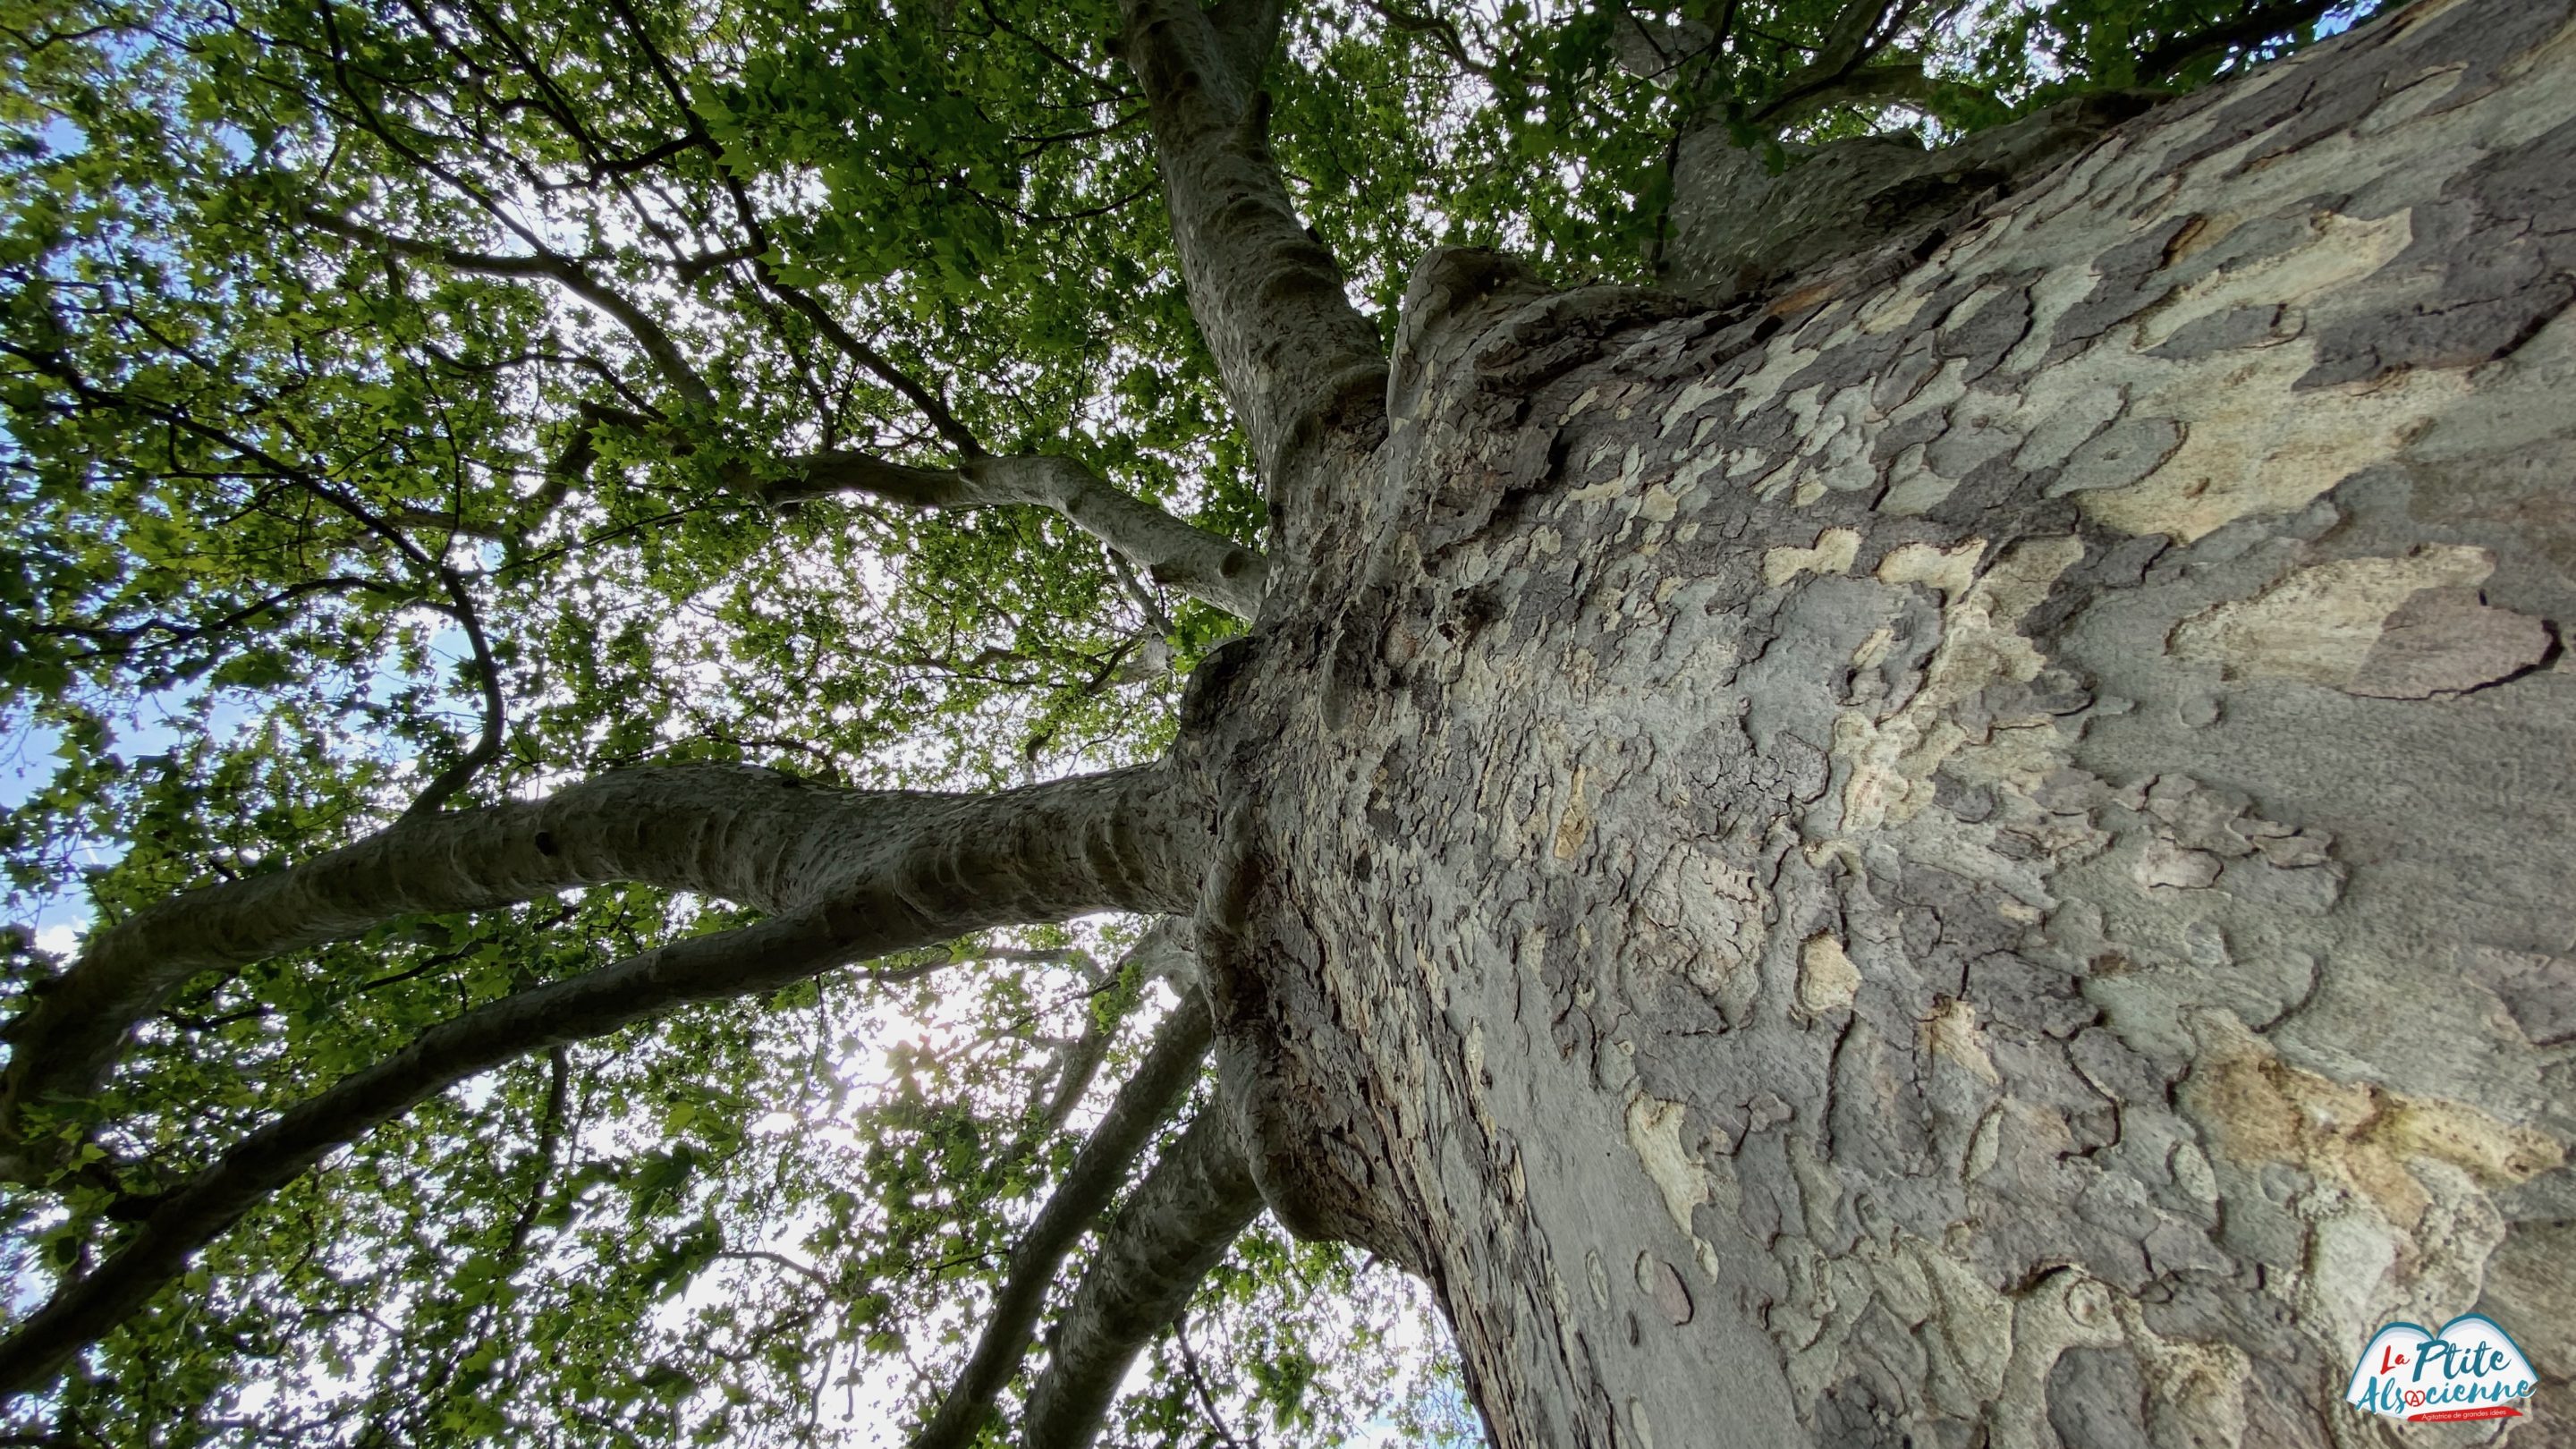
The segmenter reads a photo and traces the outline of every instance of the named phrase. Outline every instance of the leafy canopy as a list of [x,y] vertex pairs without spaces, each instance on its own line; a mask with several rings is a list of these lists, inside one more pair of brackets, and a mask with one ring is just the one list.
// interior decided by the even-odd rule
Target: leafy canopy
[[[1179,678],[1237,622],[1146,580],[1056,515],[1027,506],[931,515],[853,496],[773,501],[807,456],[844,449],[935,468],[980,454],[1060,453],[1204,528],[1257,544],[1261,494],[1187,312],[1134,85],[1110,52],[1119,17],[1106,0],[702,0],[0,0],[0,708],[20,765],[1,841],[14,913],[52,929],[311,856],[415,808],[512,798],[639,761],[745,762],[845,784],[987,788],[1153,756],[1170,737]],[[751,1443],[864,1438],[929,1402],[962,1356],[1009,1246],[1078,1140],[1041,1119],[1071,1042],[1106,1034],[1114,1084],[1169,993],[1117,968],[1116,923],[958,943],[1016,955],[903,979],[886,969],[684,1014],[498,1071],[365,1140],[263,1207],[21,1419],[61,1443]],[[1443,242],[1514,247],[1563,280],[1644,278],[1682,129],[1727,123],[1748,143],[1910,126],[1933,140],[2087,88],[2200,83],[2310,36],[2330,6],[2198,0],[1954,0],[1855,13],[1825,0],[1407,6],[1330,0],[1294,12],[1272,71],[1277,158],[1304,213],[1386,327],[1412,259]],[[93,1144],[57,1183],[3,1204],[14,1303],[95,1262],[135,1209],[274,1113],[463,1009],[737,917],[728,904],[606,887],[512,911],[414,920],[190,988],[151,1024],[85,1121]],[[1460,1392],[1409,1285],[1266,1228],[1243,1241],[1120,1416],[1134,1443],[1203,1443],[1215,1421],[1267,1443],[1333,1443],[1371,1420],[1457,1419]],[[23,989],[64,964],[22,930],[7,968]]]

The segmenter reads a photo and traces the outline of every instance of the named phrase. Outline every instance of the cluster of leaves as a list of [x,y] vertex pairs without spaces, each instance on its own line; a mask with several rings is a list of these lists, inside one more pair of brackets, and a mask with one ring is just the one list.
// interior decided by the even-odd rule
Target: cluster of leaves
[[[46,1409],[52,1428],[73,1443],[255,1442],[633,1444],[863,1441],[927,1408],[969,1344],[1013,1242],[1074,1147],[1074,1134],[1033,1131],[1065,1045],[1106,1019],[1118,1030],[1102,1075],[1114,1081],[1132,1061],[1168,996],[1149,983],[1102,973],[1118,941],[1053,932],[1024,947],[1031,969],[931,976],[896,991],[845,978],[700,1013],[513,1065],[398,1122],[276,1200],[210,1251],[152,1314],[110,1338]],[[242,980],[216,1001],[192,1000],[151,1033],[108,1110],[116,1121],[163,1123],[151,1142],[108,1137],[122,1161],[175,1178],[265,1110],[391,1043],[345,1027],[363,1014],[387,1036],[505,991],[525,972],[561,970],[707,920],[642,892],[596,892],[535,919],[421,922],[367,941],[351,954],[404,964],[335,994],[281,970]],[[1386,1269],[1362,1275],[1340,1253],[1263,1239],[1205,1308],[1206,1389],[1168,1363],[1160,1401],[1185,1413],[1285,1414],[1273,1443],[1323,1444],[1440,1386],[1417,1295]],[[99,1224],[146,1185],[130,1170],[114,1183],[71,1183],[62,1210],[21,1225],[18,1274],[79,1270],[99,1244]],[[1293,1393],[1270,1364],[1301,1364]],[[538,929],[552,956],[520,955]],[[1331,1363],[1296,1357],[1328,1345]]]
[[[831,449],[941,467],[971,450],[1060,452],[1206,528],[1254,542],[1264,507],[1175,275],[1137,93],[1109,52],[1115,5],[899,0],[844,5],[658,0],[0,0],[0,723],[23,763],[0,834],[14,915],[114,920],[177,891],[307,858],[418,805],[504,799],[637,761],[742,761],[847,784],[983,787],[1150,757],[1168,741],[1180,677],[1236,624],[1131,576],[1063,520],[1028,508],[923,516],[847,498],[771,507],[758,486]],[[26,1419],[69,1444],[790,1442],[863,1436],[925,1402],[962,1355],[1007,1248],[1069,1158],[1070,1134],[1029,1134],[1066,1038],[1115,1028],[1109,1084],[1152,1024],[1155,992],[1101,978],[1116,941],[1094,934],[1017,937],[1031,957],[949,968],[897,989],[867,975],[676,1017],[499,1071],[370,1137],[256,1213]],[[1509,245],[1567,281],[1645,276],[1676,136],[1704,123],[1752,125],[1837,43],[1839,0],[1729,0],[1409,9],[1390,0],[1296,9],[1273,71],[1275,151],[1308,218],[1389,328],[1411,259],[1433,244]],[[98,1145],[56,1185],[0,1201],[14,1299],[83,1270],[140,1207],[274,1112],[457,1012],[732,918],[722,905],[606,888],[508,913],[412,921],[182,992],[71,1130]],[[1383,1421],[1463,1434],[1412,1288],[1261,1230],[1245,1240],[1117,1421],[1131,1442],[1333,1443]],[[1965,128],[2076,89],[2207,80],[2356,12],[2211,0],[1963,0],[1891,9],[1854,66],[1923,69],[1901,110],[1864,85],[1780,124],[1795,139],[1898,123]],[[7,983],[32,987],[63,965],[24,931],[7,947]]]
[[[1281,163],[1307,216],[1354,272],[1355,289],[1390,329],[1409,263],[1432,245],[1495,246],[1521,253],[1561,282],[1646,282],[1670,197],[1670,168],[1679,136],[1703,126],[1730,126],[1739,145],[1809,142],[1908,128],[1933,144],[2077,94],[2135,87],[2189,90],[2367,18],[2382,0],[1887,0],[1564,0],[1447,7],[1393,0],[1328,0],[1293,13],[1288,65],[1277,74]],[[1861,12],[1878,18],[1856,52],[1836,53],[1837,29]],[[1850,71],[1820,75],[1829,59]]]
[[[1213,611],[1120,582],[1088,540],[1027,509],[928,518],[821,500],[785,514],[739,496],[741,470],[832,447],[939,463],[957,443],[793,303],[802,296],[998,452],[1041,442],[1228,529],[1257,518],[1171,278],[1116,89],[1060,72],[1045,38],[1004,45],[923,7],[923,53],[870,79],[825,60],[884,57],[793,13],[624,10],[291,6],[9,7],[0,247],[0,509],[7,513],[0,662],[8,726],[62,762],[11,799],[4,844],[17,908],[65,915],[76,892],[109,921],[183,888],[271,868],[377,827],[473,750],[500,695],[500,742],[460,798],[499,798],[641,759],[757,760],[845,783],[989,786],[1153,752],[1184,662],[1227,631]],[[1066,969],[1026,966],[894,999],[863,979],[682,1018],[499,1072],[372,1137],[253,1216],[36,1413],[69,1442],[753,1442],[845,1438],[930,1392],[961,1351],[965,1313],[1070,1147],[1061,1135],[999,1162],[1053,1061],[1029,1037],[1079,1031],[1087,1002]],[[702,904],[600,889],[557,907],[409,923],[182,993],[84,1114],[99,1143],[56,1188],[6,1202],[19,1294],[83,1270],[142,1206],[269,1115],[455,1013],[725,918]],[[682,368],[560,281],[476,264],[548,252],[649,317]],[[860,139],[827,97],[930,124]],[[928,112],[915,83],[1027,98]],[[890,1045],[934,1026],[942,1042],[859,1089]],[[7,966],[22,985],[61,967],[22,935]],[[1062,132],[1092,128],[1123,150],[1099,162]]]

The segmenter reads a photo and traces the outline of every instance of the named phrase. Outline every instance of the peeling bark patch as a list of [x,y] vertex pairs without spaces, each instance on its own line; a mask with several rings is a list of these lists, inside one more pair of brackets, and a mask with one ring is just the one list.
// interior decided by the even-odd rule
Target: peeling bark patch
[[2367,1083],[2344,1083],[2291,1066],[2239,1026],[2219,1033],[2183,1089],[2185,1103],[2213,1130],[2221,1153],[2249,1168],[2284,1162],[2341,1183],[2365,1197],[2388,1223],[2409,1233],[2419,1227],[2434,1199],[2415,1164],[2428,1161],[2459,1169],[2487,1188],[2517,1183],[2564,1164],[2564,1149],[2544,1133],[2507,1123],[2463,1103],[2406,1097]]
[[[2137,324],[2138,344],[2178,369],[2144,386],[2128,417],[2078,452],[2049,493],[2079,493],[2087,516],[2129,534],[2166,533],[2189,542],[2240,518],[2295,511],[2361,469],[2396,455],[2417,431],[2468,391],[2456,371],[2417,370],[2320,387],[2314,375],[2319,344],[2303,339],[2283,340],[2303,308],[2339,306],[2367,279],[2377,280],[2413,241],[2406,210],[2369,220],[2303,209],[2240,227],[2197,259],[2209,271],[2148,308]],[[2078,373],[2110,365],[2097,351],[2071,360]]]
[[2445,185],[2440,203],[2429,210],[2421,235],[2399,262],[2422,268],[2439,278],[2431,294],[2401,315],[2353,322],[2330,332],[2320,344],[2318,361],[2303,387],[2373,379],[2405,367],[2465,367],[2507,355],[2576,299],[2576,122],[2569,122],[2479,163]]
[[2174,455],[2184,442],[2184,426],[2169,417],[2126,418],[2077,446],[2055,481],[2044,492],[2050,498],[2081,491],[2124,487],[2152,474]]
[[1682,1145],[1685,1105],[1640,1094],[1629,1101],[1626,1118],[1628,1140],[1657,1186],[1674,1223],[1686,1236],[1692,1234],[1691,1214],[1699,1205],[1709,1200],[1709,1180]]
[[1924,1025],[1924,1042],[1927,1050],[1964,1068],[1989,1087],[1999,1087],[2003,1080],[1987,1048],[1985,1035],[1978,1024],[1975,1008],[1963,999],[1944,1003]]
[[1976,537],[1947,550],[1925,542],[1908,542],[1886,552],[1874,574],[1880,582],[1893,585],[1921,583],[1952,597],[1963,594],[1974,581],[1976,565],[1986,549],[1987,540]]
[[2395,456],[2413,434],[2468,391],[2456,372],[2408,372],[2369,389],[2358,385],[2294,395],[2293,385],[2313,349],[2303,342],[2254,351],[2243,366],[2220,378],[2196,371],[2141,398],[2140,406],[2181,423],[2187,431],[2178,448],[2150,473],[2132,485],[2083,492],[2082,504],[2089,517],[2130,534],[2167,533],[2188,543],[2240,518],[2294,512],[2363,468]]
[[1905,820],[1933,800],[1933,772],[1969,740],[1968,731],[1950,715],[1987,686],[2000,681],[2027,682],[2037,676],[2044,662],[2035,647],[2012,627],[2046,597],[2050,585],[2082,556],[2085,547],[2078,538],[2030,539],[2013,546],[1942,615],[1942,636],[1920,687],[1903,708],[1881,719],[1861,710],[1845,711],[1835,722],[1832,755],[1848,767],[1840,832],[1846,835]]
[[1695,1306],[1686,1284],[1677,1270],[1667,1261],[1651,1253],[1641,1253],[1636,1264],[1636,1276],[1639,1287],[1646,1292],[1674,1327],[1686,1326],[1695,1315]]
[[[2139,320],[2138,343],[2148,351],[2180,345],[2178,355],[2187,359],[2216,350],[2215,338],[2242,335],[2236,346],[2251,346],[2268,338],[2272,319],[2280,310],[2334,292],[2376,272],[2398,258],[2413,240],[2409,212],[2399,211],[2385,217],[2362,219],[2327,210],[2276,218],[2272,226],[2243,228],[2242,239],[2261,237],[2271,245],[2214,248],[2210,257],[2223,263],[2150,308]],[[2203,323],[2217,326],[2187,340],[2184,332]]]
[[1980,374],[1993,369],[2029,331],[2032,314],[2029,294],[2023,286],[2010,286],[1972,301],[1973,312],[1965,308],[1936,334],[1934,346],[1935,357],[1966,359],[1972,371]]
[[2432,544],[2401,558],[2344,559],[2298,570],[2252,599],[2216,605],[2177,624],[2168,641],[2175,657],[2217,663],[2229,680],[2280,678],[2321,685],[2368,697],[2419,699],[2455,694],[2525,671],[2548,658],[2555,640],[2543,621],[2485,605],[2474,588],[2492,573],[2496,560],[2486,549]]
[[2414,699],[2449,696],[2517,675],[2543,663],[2555,644],[2549,625],[2538,619],[2486,605],[2475,589],[2435,587],[2414,594],[2383,621],[2380,635],[2345,689],[2359,696]]
[[1591,814],[1585,791],[1584,769],[1577,767],[1570,782],[1568,802],[1559,817],[1553,834],[1552,853],[1557,860],[1570,861],[1579,853],[1590,828]]
[[2048,1374],[2046,1394],[2049,1423],[2064,1443],[2094,1449],[2152,1449],[2153,1443],[2146,1433],[2145,1387],[2136,1355],[2123,1348],[2072,1347],[2060,1355]]
[[2091,265],[2096,281],[2091,291],[2060,314],[2050,343],[2053,356],[2080,349],[2161,298],[2173,285],[2172,279],[2157,275],[2174,261],[2176,248],[2208,226],[2207,218],[2194,215],[2167,219],[2148,232],[2104,251]]
[[2205,851],[2190,850],[2160,837],[2147,841],[2132,872],[2139,885],[2150,890],[2160,889],[2191,890],[2208,888],[2217,882],[2223,867],[2219,858]]
[[2256,303],[2198,317],[2177,328],[2168,339],[2147,349],[2154,356],[2184,362],[2217,353],[2287,341],[2293,331],[2285,329],[2289,309],[2278,304]]
[[1845,951],[1842,942],[1828,932],[1810,936],[1801,947],[1797,993],[1800,1004],[1811,1014],[1820,1015],[1850,1008],[1861,984],[1861,977]]
[[1854,529],[1826,529],[1811,548],[1773,548],[1765,556],[1763,568],[1766,586],[1777,587],[1790,581],[1802,573],[1813,572],[1820,575],[1842,574],[1848,571],[1857,554],[1860,537]]

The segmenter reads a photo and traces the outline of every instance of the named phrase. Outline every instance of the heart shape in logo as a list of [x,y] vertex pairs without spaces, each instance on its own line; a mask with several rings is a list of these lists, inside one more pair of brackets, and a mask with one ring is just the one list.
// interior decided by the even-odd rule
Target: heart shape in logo
[[2413,1423],[2517,1417],[2523,1410],[2513,1405],[2530,1397],[2539,1379],[2529,1362],[2505,1331],[2483,1315],[2473,1313],[2454,1318],[2436,1334],[2408,1322],[2391,1323],[2373,1336],[2356,1365],[2346,1395],[2347,1402],[2368,1412]]

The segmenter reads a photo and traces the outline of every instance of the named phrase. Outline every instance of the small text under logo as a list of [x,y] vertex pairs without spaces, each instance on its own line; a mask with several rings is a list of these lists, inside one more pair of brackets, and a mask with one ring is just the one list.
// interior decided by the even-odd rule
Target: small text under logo
[[2537,1384],[2537,1373],[2504,1330],[2483,1315],[2472,1313],[2455,1318],[2434,1334],[2413,1323],[2392,1323],[2374,1335],[2357,1362],[2346,1393],[2347,1402],[2368,1412],[2409,1422],[2442,1422],[2519,1417]]

